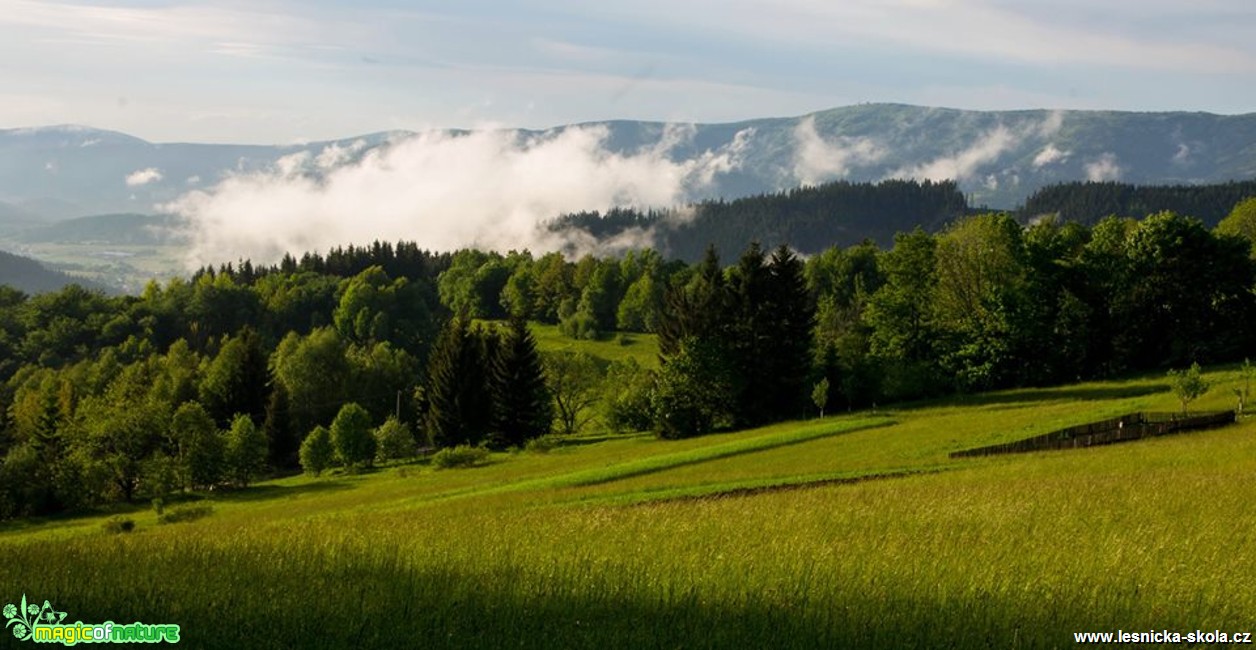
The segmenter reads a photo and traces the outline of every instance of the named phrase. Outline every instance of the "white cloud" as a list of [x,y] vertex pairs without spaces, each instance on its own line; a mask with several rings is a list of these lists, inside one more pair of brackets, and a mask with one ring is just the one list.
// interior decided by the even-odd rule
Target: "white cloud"
[[1120,180],[1122,173],[1122,169],[1118,163],[1117,157],[1112,152],[1106,152],[1099,157],[1085,164],[1084,168],[1088,180],[1093,181],[1103,181]]
[[339,153],[293,154],[265,172],[233,174],[206,191],[193,191],[164,207],[189,220],[190,267],[244,257],[271,263],[288,251],[296,254],[351,242],[406,239],[440,251],[469,246],[498,249],[559,250],[574,244],[544,229],[541,223],[567,212],[623,206],[670,206],[684,199],[687,193],[740,166],[740,153],[753,133],[739,133],[731,145],[682,161],[670,160],[667,149],[689,136],[671,132],[665,140],[672,144],[621,155],[606,150],[607,129],[600,127],[573,127],[528,137],[512,131],[482,130],[460,135],[429,131],[364,153],[360,157],[328,170],[318,162],[339,158]]
[[1032,166],[1037,170],[1045,166],[1067,160],[1072,152],[1057,148],[1054,143],[1050,143],[1037,154],[1032,162]]
[[138,170],[128,175],[125,179],[126,185],[130,187],[136,187],[159,181],[163,178],[161,171],[156,168],[150,167],[144,169]]
[[1019,143],[1021,137],[1003,125],[999,125],[978,137],[974,143],[965,149],[951,156],[945,156],[911,167],[900,168],[889,176],[899,178],[912,178],[922,180],[962,180],[970,178],[984,165],[994,161],[1001,155],[1010,150]]
[[1172,160],[1175,164],[1182,165],[1190,164],[1192,152],[1191,147],[1184,143],[1179,143],[1178,148],[1172,158]]
[[800,120],[793,132],[795,151],[793,165],[793,183],[814,184],[845,177],[852,167],[878,162],[886,153],[871,138],[839,136],[828,141],[818,133],[813,115]]
[[189,176],[185,181],[187,185],[195,185],[200,184],[202,178],[198,175]]

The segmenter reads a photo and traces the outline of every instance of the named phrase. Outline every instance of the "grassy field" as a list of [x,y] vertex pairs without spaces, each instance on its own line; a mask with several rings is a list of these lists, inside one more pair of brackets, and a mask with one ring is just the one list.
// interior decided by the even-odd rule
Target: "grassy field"
[[618,360],[631,358],[644,368],[654,368],[658,366],[658,349],[657,338],[655,334],[625,333],[615,334],[604,340],[586,341],[573,339],[561,333],[557,325],[548,325],[534,322],[529,324],[539,348],[544,351],[560,351],[583,352],[608,362]]
[[[1074,631],[1251,630],[1256,626],[1256,508],[1256,420],[1221,429],[1091,449],[951,460],[953,450],[1016,439],[1122,412],[1176,408],[1161,376],[1127,381],[980,395],[673,442],[638,435],[573,440],[549,453],[496,454],[486,467],[439,471],[417,463],[354,476],[293,477],[214,497],[212,516],[189,523],[158,525],[152,510],[133,510],[136,532],[110,535],[101,529],[107,515],[7,524],[0,532],[0,600],[47,599],[71,620],[181,624],[185,645],[210,648],[464,647],[468,648],[1071,647]],[[1232,370],[1210,373],[1215,386],[1194,408],[1231,408]]]

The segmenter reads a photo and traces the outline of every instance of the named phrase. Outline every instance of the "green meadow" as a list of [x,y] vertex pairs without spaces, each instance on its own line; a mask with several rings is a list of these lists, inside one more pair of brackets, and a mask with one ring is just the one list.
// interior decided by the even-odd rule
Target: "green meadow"
[[[213,514],[193,521],[160,525],[151,508],[4,524],[0,531],[0,601],[48,600],[71,621],[170,623],[182,625],[183,644],[200,648],[621,648],[1065,647],[1081,631],[1249,631],[1256,621],[1256,419],[1214,430],[1089,449],[952,460],[951,451],[1017,439],[1129,411],[1177,409],[1163,375],[1050,389],[1009,391],[879,409],[679,441],[661,441],[645,434],[573,438],[549,452],[496,453],[479,468],[437,470],[422,462],[381,467],[363,474],[284,478],[208,498]],[[1207,375],[1214,387],[1193,409],[1232,408],[1237,372],[1218,368]],[[110,516],[135,521],[130,533],[105,532]]]

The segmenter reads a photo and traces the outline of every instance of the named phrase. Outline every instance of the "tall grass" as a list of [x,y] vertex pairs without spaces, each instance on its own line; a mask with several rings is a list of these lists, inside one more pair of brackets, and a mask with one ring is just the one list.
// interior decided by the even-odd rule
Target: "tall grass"
[[[956,405],[937,404],[896,411],[894,425],[863,429],[878,420],[854,418],[789,425],[683,443],[619,440],[535,455],[500,456],[489,467],[400,478],[391,472],[328,481],[288,480],[258,500],[216,501],[215,516],[177,526],[156,526],[142,517],[130,535],[107,535],[88,525],[56,538],[15,532],[0,540],[0,599],[46,598],[74,619],[179,623],[188,646],[208,648],[483,647],[561,648],[668,647],[1056,647],[1072,645],[1074,630],[1250,630],[1256,605],[1256,513],[1250,506],[1256,496],[1256,424],[1080,451],[1049,452],[947,463],[945,449],[1146,401],[1154,409],[1159,393],[1053,400],[1048,393]],[[819,476],[862,475],[884,466],[945,471],[733,498],[650,502],[624,507],[588,499],[659,496],[669,490],[705,490],[741,482],[806,482]],[[442,481],[458,481],[466,496],[451,500]]]

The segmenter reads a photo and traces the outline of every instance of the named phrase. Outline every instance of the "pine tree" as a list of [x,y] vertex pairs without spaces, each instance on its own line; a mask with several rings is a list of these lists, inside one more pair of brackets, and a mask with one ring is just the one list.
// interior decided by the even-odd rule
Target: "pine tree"
[[494,428],[502,447],[519,446],[550,431],[554,416],[550,393],[546,384],[543,365],[533,336],[522,318],[515,317],[510,320],[509,329],[498,345],[492,369],[492,387],[494,407]]

